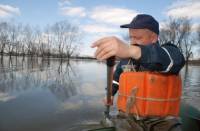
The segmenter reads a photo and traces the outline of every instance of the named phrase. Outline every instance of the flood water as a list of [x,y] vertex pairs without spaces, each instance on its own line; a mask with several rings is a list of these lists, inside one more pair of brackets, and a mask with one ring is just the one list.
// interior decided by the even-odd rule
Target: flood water
[[[36,59],[16,57],[8,58],[10,57],[4,57],[0,62],[0,131],[66,131],[71,127],[81,124],[100,121],[103,117],[103,112],[105,108],[102,102],[103,97],[105,96],[106,78],[106,66],[104,63],[93,60],[79,60],[61,61],[57,59],[43,60],[40,58]],[[190,65],[188,69],[184,68],[182,69],[181,74],[183,82],[183,100],[191,104],[200,110],[200,66],[194,66]]]

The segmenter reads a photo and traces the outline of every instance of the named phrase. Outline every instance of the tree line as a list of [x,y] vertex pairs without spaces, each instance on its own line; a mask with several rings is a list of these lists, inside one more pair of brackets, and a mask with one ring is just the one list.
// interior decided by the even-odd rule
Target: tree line
[[78,49],[81,38],[81,33],[78,27],[69,23],[69,22],[65,20],[66,21],[61,21],[54,23],[56,24],[48,25],[43,29],[42,30],[39,26],[33,27],[29,25],[24,25],[20,23],[4,22],[0,22],[0,54],[3,59],[4,54],[5,55],[14,56],[21,56],[26,57],[24,56],[37,57],[49,57],[70,58],[70,57],[78,55]]
[[[66,20],[64,21],[60,21],[55,23],[51,25],[47,25],[43,30],[38,27],[32,27],[29,25],[24,25],[19,23],[5,22],[0,22],[0,54],[2,58],[4,54],[5,55],[13,56],[24,56],[22,57],[29,56],[33,57],[36,56],[45,57],[49,58],[50,57],[69,58],[73,56],[77,56],[78,58],[79,53],[79,45],[81,41],[82,35],[81,31],[80,31],[78,26],[73,25]],[[200,25],[197,26],[196,31],[192,30],[192,19],[186,18],[170,18],[165,21],[165,25],[160,29],[160,33],[159,38],[160,44],[164,44],[169,42],[177,46],[184,55],[184,56],[188,64],[189,59],[193,57],[194,54],[193,49],[196,47],[200,48]],[[127,40],[128,36],[123,37]]]

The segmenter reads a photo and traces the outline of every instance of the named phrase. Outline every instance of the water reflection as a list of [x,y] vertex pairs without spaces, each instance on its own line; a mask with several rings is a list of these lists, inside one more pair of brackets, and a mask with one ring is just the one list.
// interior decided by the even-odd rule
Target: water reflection
[[25,130],[33,131],[46,131],[44,130],[53,131],[63,131],[75,124],[83,123],[101,119],[104,107],[101,101],[104,94],[105,80],[106,77],[101,74],[105,74],[105,65],[101,63],[97,63],[93,61],[79,61],[75,60],[69,61],[61,61],[57,59],[46,60],[38,58],[4,57],[0,63],[0,126],[0,130],[7,131],[27,131]]
[[198,109],[200,110],[200,102],[199,104],[200,98],[200,72],[199,74],[200,70],[200,66],[196,66],[190,65],[192,66],[184,67],[181,72],[183,83],[183,97],[184,101],[185,101],[190,104],[194,106]]
[[[58,61],[53,63],[55,65],[53,68],[53,64],[50,68],[50,61],[41,60],[37,58],[38,59],[33,59],[28,58],[24,60],[19,58],[17,59],[5,59],[2,63],[1,61],[0,74],[0,90],[1,94],[10,94],[10,95],[14,93],[15,94],[20,93],[33,88],[47,88],[57,97],[61,100],[63,101],[69,98],[69,97],[77,94],[75,83],[72,79],[77,75],[75,73],[72,69],[70,64],[69,63],[64,65]],[[53,70],[56,68],[56,63],[57,65],[57,70]],[[77,66],[73,66],[74,70]],[[2,95],[0,96],[4,96],[6,95]]]
[[[65,131],[74,125],[96,121],[100,121],[102,118],[102,112],[105,110],[101,99],[104,97],[106,84],[106,67],[104,63],[93,61],[83,61],[79,60],[61,61],[58,59],[48,59],[21,57],[5,57],[0,60],[0,131],[36,131]],[[187,71],[185,67],[181,72],[183,80],[183,99],[199,108],[200,108],[200,104],[198,102],[200,99],[200,88],[199,90],[200,82],[200,66],[189,66]]]

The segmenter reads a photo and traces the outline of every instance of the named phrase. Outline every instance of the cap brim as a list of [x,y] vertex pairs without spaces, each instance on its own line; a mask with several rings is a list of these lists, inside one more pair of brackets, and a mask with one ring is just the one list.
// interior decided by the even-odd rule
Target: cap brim
[[136,26],[129,24],[124,24],[126,25],[121,25],[120,28],[125,28],[138,29],[142,29],[147,28],[145,26],[141,26],[137,25],[139,26],[136,25]]
[[126,25],[121,25],[120,28],[133,28],[132,25],[128,24],[124,24]]

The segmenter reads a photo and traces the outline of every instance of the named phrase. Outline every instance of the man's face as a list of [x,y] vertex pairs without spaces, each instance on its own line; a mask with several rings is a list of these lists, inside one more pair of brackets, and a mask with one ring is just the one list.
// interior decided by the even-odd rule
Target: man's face
[[132,44],[147,45],[153,43],[155,43],[157,41],[158,37],[156,34],[151,31],[147,29],[129,29],[129,35],[131,44],[134,45]]

